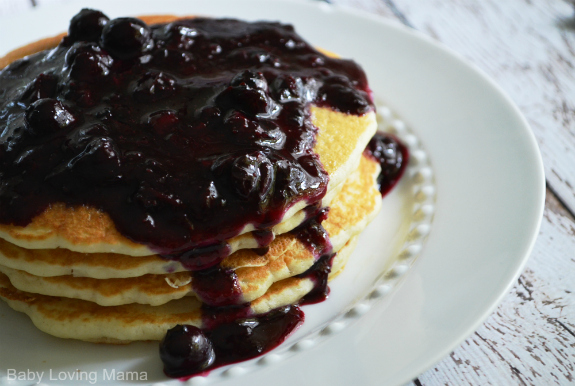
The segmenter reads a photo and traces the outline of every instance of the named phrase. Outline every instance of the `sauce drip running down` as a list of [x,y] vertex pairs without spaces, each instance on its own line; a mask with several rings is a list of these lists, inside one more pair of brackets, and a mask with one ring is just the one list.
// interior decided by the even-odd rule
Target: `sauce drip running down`
[[[233,304],[239,300],[237,280],[233,271],[226,272],[219,268],[212,268],[201,271],[194,272],[193,283],[194,289],[204,304],[202,308],[202,330],[192,326],[178,325],[170,330],[160,345],[160,356],[164,364],[164,371],[170,377],[187,377],[200,374],[221,366],[253,358],[263,354],[278,346],[304,321],[304,314],[298,306],[292,305],[273,310],[263,315],[252,315],[249,304]],[[300,304],[312,304],[326,300],[329,290],[327,283],[334,255],[331,251],[332,247],[327,233],[320,223],[327,218],[328,210],[322,209],[306,222],[291,232],[310,249],[316,258],[316,263],[297,278],[313,280],[314,289],[301,300]]]
[[409,151],[406,146],[392,135],[381,132],[377,132],[367,145],[364,153],[377,161],[381,166],[381,171],[377,179],[380,191],[383,197],[396,185],[404,173],[409,161]]
[[[242,304],[242,291],[236,274],[233,269],[225,269],[218,265],[203,270],[195,271],[192,277],[192,284],[194,292],[204,305],[209,307],[210,313],[218,312],[218,307],[229,306],[236,306]],[[328,210],[325,208],[320,210],[303,224],[290,232],[298,238],[312,253],[318,264],[323,264],[320,268],[312,267],[298,277],[308,277],[319,282],[320,291],[327,295],[327,277],[319,278],[320,272],[329,273],[326,261],[332,261],[323,257],[332,255],[332,246],[327,233],[321,224],[327,217]],[[311,272],[316,272],[312,276]]]
[[[164,364],[164,372],[170,376],[188,378],[195,375],[205,374],[212,369],[256,357],[265,353],[280,345],[304,320],[304,312],[296,305],[283,307],[264,315],[251,315],[249,304],[219,307],[203,307],[203,319],[204,331],[190,326],[177,326],[170,330],[160,346],[160,355]],[[326,300],[329,294],[328,279],[335,254],[331,252],[331,245],[327,233],[321,224],[327,217],[328,209],[311,206],[307,209],[311,217],[306,222],[291,232],[311,250],[318,260],[308,271],[296,277],[309,279],[314,282],[314,288],[298,303],[302,305],[314,304]],[[395,186],[405,171],[409,158],[408,148],[391,135],[378,131],[365,150],[365,153],[379,162],[382,169],[377,180],[383,197]],[[222,270],[207,269],[205,283],[217,282],[226,284],[218,287],[223,295],[228,294],[229,298],[237,302],[237,295],[230,296],[236,285],[233,272],[227,272],[226,281],[221,281]]]
[[56,48],[13,62],[0,72],[0,175],[0,223],[25,226],[52,203],[61,202],[69,206],[88,205],[109,214],[120,232],[132,241],[147,245],[165,257],[182,261],[192,271],[216,265],[230,250],[224,241],[240,233],[245,226],[252,223],[256,229],[266,229],[279,222],[286,210],[296,202],[318,203],[326,192],[328,177],[313,149],[317,128],[312,125],[309,106],[315,104],[352,114],[363,114],[373,110],[365,75],[354,61],[330,58],[315,50],[295,33],[292,26],[266,22],[249,23],[236,20],[197,18],[150,26],[135,18],[109,19],[99,11],[84,10],[73,18],[67,35]]

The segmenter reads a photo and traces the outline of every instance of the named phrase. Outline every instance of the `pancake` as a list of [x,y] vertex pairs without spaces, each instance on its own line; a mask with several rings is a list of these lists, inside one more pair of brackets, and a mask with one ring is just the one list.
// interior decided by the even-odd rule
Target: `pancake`
[[[178,261],[165,259],[156,255],[135,257],[109,253],[81,253],[62,248],[54,249],[24,249],[0,239],[0,263],[11,268],[23,270],[37,276],[52,276],[71,275],[77,277],[88,277],[100,279],[136,277],[148,274],[161,274],[187,271]],[[227,268],[233,269],[244,267],[266,265],[265,260],[250,248],[238,251],[224,259],[220,264]],[[290,246],[277,243],[270,247],[276,255],[283,252],[274,250],[280,247],[285,248]]]
[[[117,254],[95,253],[90,254],[73,252],[67,249],[27,249],[16,246],[0,239],[0,264],[15,269],[24,271],[37,276],[56,276],[71,275],[81,277],[85,276],[100,279],[136,277],[148,274],[162,274],[186,271],[179,262],[164,259],[156,255],[139,257],[127,258]],[[329,226],[328,233],[333,234],[346,231],[345,226],[337,225],[337,217],[342,213],[349,217],[355,213],[360,217],[377,199],[377,193],[372,188],[374,183],[375,175],[379,169],[377,165],[363,156],[360,166],[343,186],[342,190],[334,200],[330,214],[333,221]],[[261,266],[266,264],[266,260],[251,250],[241,250],[225,258],[221,264],[226,268],[233,269],[252,266]],[[283,253],[284,249],[277,250],[281,246],[287,248],[284,244],[272,244],[270,253],[278,255]],[[361,206],[355,211],[336,209],[341,205],[344,207]]]
[[[100,343],[112,343],[119,344],[142,340],[162,340],[167,330],[178,324],[186,324],[203,327],[201,303],[195,297],[187,297],[169,302],[159,306],[136,304],[106,307],[88,301],[35,294],[19,291],[10,284],[8,277],[0,273],[0,296],[13,309],[27,314],[38,329],[56,337],[75,339]],[[260,315],[282,306],[297,302],[314,288],[313,280],[305,278],[289,278],[273,284],[264,295],[251,303],[250,308],[253,315]],[[344,265],[355,246],[355,239],[349,242],[338,254],[339,258],[338,266]]]
[[[165,275],[148,274],[137,277],[110,279],[98,279],[70,276],[41,277],[24,271],[17,261],[10,261],[11,265],[21,267],[15,270],[0,264],[0,271],[7,275],[13,286],[20,290],[51,296],[58,296],[88,300],[104,306],[112,306],[133,303],[156,305],[163,304],[171,300],[194,294],[192,273],[182,272]],[[348,178],[339,194],[335,198],[327,218],[322,224],[329,236],[333,247],[333,252],[338,252],[348,240],[361,232],[379,211],[381,203],[381,197],[376,185],[376,179],[380,171],[379,165],[373,159],[363,156],[358,169]],[[260,262],[260,266],[245,266],[239,262],[246,256],[229,256],[222,265],[235,270],[241,290],[242,297],[238,299],[238,303],[250,302],[262,296],[273,283],[303,273],[312,266],[316,259],[313,253],[305,244],[292,234],[284,234],[275,239],[270,246],[270,251],[261,257],[254,254],[253,259]],[[123,257],[118,256],[116,260],[137,259],[136,257]],[[38,250],[29,250],[27,254],[35,254]],[[54,253],[62,250],[47,250]],[[242,250],[237,254],[247,255]]]
[[[149,256],[157,253],[149,246],[134,242],[118,232],[109,215],[95,208],[86,206],[70,207],[60,203],[54,203],[25,226],[19,226],[8,224],[0,224],[0,237],[13,244],[29,249],[42,249],[65,248],[72,251],[88,253],[114,253],[133,256]],[[375,132],[377,126],[374,111],[359,115],[354,115],[338,112],[326,107],[311,106],[311,116],[313,125],[318,128],[314,149],[329,177],[326,194],[321,203],[323,207],[328,206],[335,193],[351,172],[356,169],[363,150]],[[57,46],[64,36],[61,34],[52,38],[45,39],[13,51],[0,60],[0,68],[5,66],[22,57]],[[301,211],[309,204],[302,199],[289,207],[275,226],[271,230],[275,236],[284,233],[299,225],[304,217]],[[246,248],[256,248],[258,244],[257,238],[249,233],[255,229],[252,224],[246,223],[236,237],[225,239],[230,245],[230,253]],[[164,23],[180,19],[173,15],[141,17],[143,21],[149,23]]]

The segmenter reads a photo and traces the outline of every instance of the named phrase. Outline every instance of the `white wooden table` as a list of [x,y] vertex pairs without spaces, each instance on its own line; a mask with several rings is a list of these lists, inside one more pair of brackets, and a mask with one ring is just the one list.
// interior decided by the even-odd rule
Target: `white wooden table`
[[[364,10],[409,26],[441,42],[469,60],[495,80],[517,104],[529,122],[538,141],[544,162],[547,182],[546,206],[540,234],[526,268],[511,291],[498,308],[472,336],[434,367],[417,377],[410,385],[500,385],[515,384],[522,385],[575,384],[575,67],[575,14],[573,6],[565,0],[329,0],[334,4]],[[45,6],[63,0],[0,0],[0,16],[23,12],[34,6]]]

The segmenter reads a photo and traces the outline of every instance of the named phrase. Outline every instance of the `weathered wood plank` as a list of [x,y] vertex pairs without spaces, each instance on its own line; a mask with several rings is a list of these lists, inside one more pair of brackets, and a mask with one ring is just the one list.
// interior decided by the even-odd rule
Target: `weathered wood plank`
[[392,0],[398,11],[417,29],[435,38],[473,62],[495,80],[517,104],[529,122],[538,140],[544,161],[547,179],[555,191],[571,212],[575,212],[575,110],[575,25],[572,6],[563,0],[528,1],[524,0],[485,0],[480,2],[473,0],[431,0],[422,2],[418,0]]
[[571,217],[563,215],[564,209],[554,210],[560,205],[550,193],[540,234],[526,269],[510,293],[496,311],[478,330],[448,357],[432,369],[417,378],[422,385],[467,384],[473,385],[482,384],[534,384],[552,384],[563,385],[575,383],[575,281],[575,223]]
[[557,214],[568,218],[575,221],[575,217],[572,213],[567,210],[565,206],[557,197],[555,193],[549,188],[547,188],[546,202],[545,204],[548,209]]
[[390,19],[397,19],[397,17],[389,6],[385,1],[379,0],[329,0],[329,3],[339,6],[360,10],[368,12],[372,14],[376,14]]

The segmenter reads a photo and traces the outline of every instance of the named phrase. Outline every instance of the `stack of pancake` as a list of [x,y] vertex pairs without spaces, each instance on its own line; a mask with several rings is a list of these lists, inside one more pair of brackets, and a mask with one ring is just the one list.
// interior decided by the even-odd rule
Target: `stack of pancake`
[[[133,243],[119,234],[106,214],[87,207],[70,208],[55,204],[25,227],[0,225],[0,295],[13,309],[27,313],[38,328],[55,336],[96,342],[123,343],[139,340],[160,340],[168,329],[178,324],[202,325],[202,301],[194,294],[193,275],[176,261],[167,260],[152,253],[146,246]],[[376,179],[380,171],[380,165],[362,152],[376,128],[374,114],[353,116],[313,107],[314,124],[319,128],[316,150],[330,177],[327,193],[321,205],[330,207],[328,216],[322,225],[328,231],[335,255],[330,277],[336,275],[344,266],[355,245],[356,237],[375,216],[381,206],[381,195],[377,188]],[[250,231],[229,241],[235,251],[221,262],[221,268],[235,271],[242,292],[237,302],[249,302],[253,314],[262,314],[280,306],[295,303],[313,289],[315,283],[310,279],[294,277],[309,269],[317,259],[312,250],[289,231],[302,223],[306,217],[304,208],[297,210],[273,228],[275,238],[266,254],[261,255],[252,249],[258,245]]]
[[[326,107],[311,106],[312,123],[319,129],[314,149],[329,177],[327,192],[321,202],[311,205],[303,199],[290,206],[279,223],[268,230],[273,239],[266,253],[262,253],[260,236],[252,227],[245,227],[242,233],[228,240],[231,254],[221,261],[218,268],[235,278],[235,296],[215,301],[198,293],[193,272],[188,271],[180,262],[159,256],[146,245],[135,243],[119,233],[109,215],[97,209],[85,206],[68,206],[63,203],[53,203],[26,226],[0,225],[0,295],[13,309],[26,313],[38,328],[54,336],[106,343],[126,343],[139,340],[161,340],[168,329],[180,323],[204,327],[205,304],[211,306],[245,304],[253,315],[263,314],[281,306],[297,303],[315,287],[314,280],[304,275],[321,256],[293,232],[321,208],[329,207],[327,218],[321,222],[331,241],[333,257],[330,279],[342,270],[355,245],[357,236],[378,213],[382,198],[377,185],[377,178],[381,169],[379,163],[363,152],[377,128],[374,111],[359,115],[341,113]],[[18,50],[0,60],[2,66],[25,55],[56,45],[60,41],[59,37]]]

